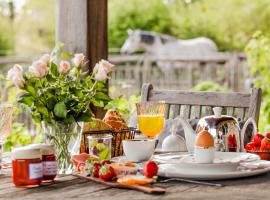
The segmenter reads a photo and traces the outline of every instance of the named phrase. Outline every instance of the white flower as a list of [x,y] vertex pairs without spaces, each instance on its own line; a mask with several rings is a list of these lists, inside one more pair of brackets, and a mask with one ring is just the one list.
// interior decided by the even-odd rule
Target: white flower
[[38,78],[41,78],[45,76],[46,74],[47,76],[48,70],[46,63],[42,62],[44,61],[39,60],[34,62],[33,62],[32,66],[29,67],[29,72],[33,75]]
[[16,86],[22,89],[24,87],[25,81],[23,75],[23,69],[20,65],[16,64],[13,66],[14,67],[10,69],[7,74],[7,79],[10,81]]
[[75,54],[73,59],[72,60],[72,61],[76,67],[78,67],[84,64],[85,62],[85,58],[84,54],[80,53],[79,54]]
[[50,55],[48,54],[44,54],[44,56],[43,54],[39,60],[47,64],[49,63],[50,59]]
[[104,68],[103,65],[102,66],[99,62],[98,65],[97,63],[95,67],[96,69],[96,73],[94,79],[95,77],[95,80],[99,81],[103,81],[107,79],[108,78],[107,73]]
[[111,72],[113,67],[115,66],[106,60],[103,60],[103,59],[98,63],[104,66],[103,67],[106,72],[106,73],[110,73]]
[[60,63],[59,68],[59,72],[62,74],[66,74],[68,71],[70,67],[70,63],[68,61],[62,60]]

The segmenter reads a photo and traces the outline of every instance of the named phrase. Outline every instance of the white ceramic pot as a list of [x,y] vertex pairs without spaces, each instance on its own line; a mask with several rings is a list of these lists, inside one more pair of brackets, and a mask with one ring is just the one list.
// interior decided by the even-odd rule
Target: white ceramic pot
[[179,151],[187,151],[186,144],[184,138],[183,139],[180,135],[172,134],[168,136],[164,139],[164,140],[162,144],[162,150],[165,151],[172,151],[170,152]]
[[206,148],[197,147],[195,146],[194,150],[194,154],[195,162],[198,163],[213,163],[215,156],[215,149],[214,147]]
[[156,140],[152,139],[135,139],[131,140],[122,140],[124,153],[128,160],[132,162],[139,162],[149,160],[153,154],[155,149]]

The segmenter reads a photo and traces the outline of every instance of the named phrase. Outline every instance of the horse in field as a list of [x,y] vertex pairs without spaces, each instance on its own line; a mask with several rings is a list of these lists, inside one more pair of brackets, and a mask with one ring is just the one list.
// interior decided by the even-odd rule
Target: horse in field
[[210,39],[203,37],[185,40],[181,40],[174,37],[153,32],[138,30],[128,30],[128,36],[123,45],[120,52],[123,54],[131,54],[141,49],[145,50],[146,52],[152,55],[161,56],[180,56],[184,58],[187,57],[198,57],[210,55],[212,53],[217,53],[218,49],[215,43]]

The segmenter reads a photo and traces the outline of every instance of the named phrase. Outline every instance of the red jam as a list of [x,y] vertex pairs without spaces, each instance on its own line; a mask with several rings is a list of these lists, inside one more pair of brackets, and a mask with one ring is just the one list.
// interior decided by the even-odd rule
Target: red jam
[[49,154],[51,155],[42,155],[43,171],[43,181],[53,181],[55,178],[57,174],[57,171],[56,158],[54,154]]
[[17,186],[21,186],[25,187],[30,186],[37,186],[41,184],[43,174],[43,170],[41,158],[41,154],[40,150],[36,149],[15,149],[12,153],[13,160],[12,161],[13,179],[13,183]]
[[42,156],[43,174],[43,180],[41,181],[47,182],[54,181],[55,178],[57,174],[57,168],[55,152],[54,146],[49,144],[31,144],[33,145],[29,145],[29,148],[35,149],[39,149],[41,152]]

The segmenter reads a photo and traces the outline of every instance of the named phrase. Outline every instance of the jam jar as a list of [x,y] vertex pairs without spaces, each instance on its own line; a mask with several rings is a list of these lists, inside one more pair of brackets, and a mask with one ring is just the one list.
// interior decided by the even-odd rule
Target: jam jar
[[13,150],[11,154],[12,158],[13,183],[17,186],[27,187],[34,186],[39,186],[42,180],[43,174],[42,157],[40,149],[39,149],[17,148]]
[[57,174],[57,165],[56,161],[55,150],[54,145],[48,144],[33,144],[28,146],[28,148],[36,149],[34,148],[40,149],[42,156],[43,174],[43,181],[46,182],[54,181],[55,178]]

